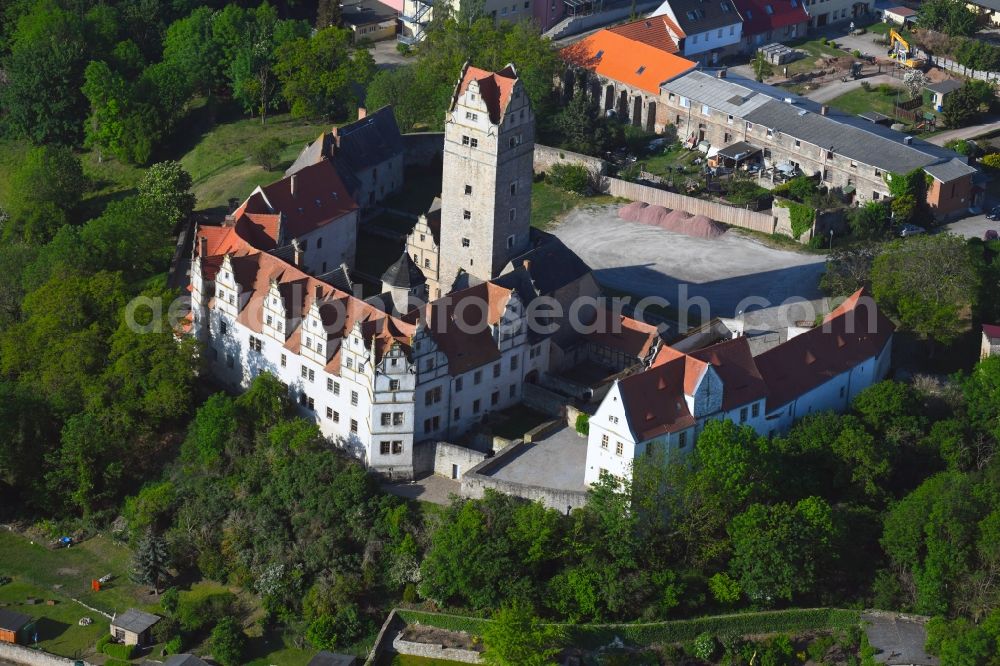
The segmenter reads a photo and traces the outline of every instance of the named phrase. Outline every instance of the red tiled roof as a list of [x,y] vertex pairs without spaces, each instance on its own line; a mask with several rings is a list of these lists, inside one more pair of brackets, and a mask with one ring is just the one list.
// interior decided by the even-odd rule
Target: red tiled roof
[[[487,282],[453,293],[442,299],[429,303],[423,310],[427,328],[435,343],[448,359],[450,374],[456,375],[500,359],[500,353],[490,327],[499,323],[513,294],[512,290]],[[421,311],[413,311],[406,317],[406,321],[415,321]]]
[[660,337],[656,327],[601,307],[597,314],[597,331],[589,333],[587,337],[591,342],[611,348],[623,351],[626,355],[640,359],[645,358]]
[[1000,338],[1000,325],[983,324],[982,327],[983,333],[989,338]]
[[878,309],[872,297],[863,289],[856,292],[825,318],[822,325],[796,336],[756,357],[755,362],[767,386],[769,410],[779,407],[880,353],[896,328]]
[[[788,26],[809,22],[809,17],[802,6],[804,0],[733,0],[738,12],[743,16],[743,26],[742,31],[744,36],[751,36],[772,31]],[[769,15],[767,10],[769,6],[772,11]]]
[[491,72],[471,66],[467,63],[463,71],[461,79],[451,107],[460,95],[464,94],[473,80],[477,81],[480,92],[489,110],[491,121],[495,124],[499,123],[509,103],[517,76],[514,66],[510,65],[497,72]]
[[722,342],[691,353],[690,355],[714,367],[723,383],[723,396],[722,409],[727,411],[763,398],[767,396],[767,387],[756,365],[746,337],[739,337],[731,340]]
[[324,160],[315,164],[305,167],[293,174],[262,188],[263,199],[259,193],[253,194],[237,212],[270,213],[283,213],[286,233],[290,239],[299,237],[340,218],[358,208],[331,162]]
[[565,61],[573,65],[591,70],[601,76],[650,93],[658,95],[661,84],[693,69],[695,63],[645,43],[609,30],[601,30],[576,43],[562,49],[560,53]]
[[689,410],[681,387],[685,380],[685,358],[681,355],[666,357],[657,365],[644,372],[622,379],[618,384],[629,425],[638,441],[646,441],[660,435],[685,429],[694,425],[695,421]]
[[900,16],[907,17],[911,16],[915,16],[919,13],[917,11],[907,7],[901,6],[896,6],[884,10],[884,13],[891,13]]
[[671,29],[677,36],[684,36],[680,30],[667,15],[660,15],[609,28],[608,31],[621,35],[633,41],[640,42],[671,54],[677,53],[678,47],[670,32]]

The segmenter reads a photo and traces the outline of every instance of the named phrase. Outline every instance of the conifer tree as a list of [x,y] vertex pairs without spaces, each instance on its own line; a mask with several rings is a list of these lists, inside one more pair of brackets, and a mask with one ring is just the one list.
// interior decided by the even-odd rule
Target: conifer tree
[[169,557],[165,541],[149,527],[139,542],[133,556],[131,578],[135,583],[153,586],[154,590],[158,595],[161,582],[165,581],[169,576]]

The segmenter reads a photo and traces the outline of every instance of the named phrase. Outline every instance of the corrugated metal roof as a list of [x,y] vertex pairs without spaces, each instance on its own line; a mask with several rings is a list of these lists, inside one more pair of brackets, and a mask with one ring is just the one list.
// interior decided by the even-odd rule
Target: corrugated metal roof
[[720,79],[700,71],[693,71],[663,85],[662,89],[690,99],[693,104],[706,104],[712,108],[723,113],[744,116],[749,112],[768,102],[772,98],[726,79]]

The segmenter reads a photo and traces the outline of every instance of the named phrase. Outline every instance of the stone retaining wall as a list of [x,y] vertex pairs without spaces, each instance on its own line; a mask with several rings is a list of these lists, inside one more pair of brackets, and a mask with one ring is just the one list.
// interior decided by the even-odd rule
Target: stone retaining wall
[[565,411],[565,406],[568,401],[568,399],[554,392],[535,384],[531,384],[525,383],[522,388],[522,402],[528,407],[544,414],[554,417],[561,417]]
[[546,172],[556,163],[583,165],[594,175],[604,175],[607,171],[607,162],[602,159],[535,143],[534,149],[533,166],[535,174]]
[[0,663],[6,662],[31,666],[73,666],[76,662],[87,666],[91,666],[89,662],[59,657],[40,650],[33,649],[23,646],[6,643],[0,643]]
[[479,499],[483,497],[487,488],[506,494],[523,498],[532,501],[538,501],[547,507],[563,512],[585,506],[587,498],[587,491],[575,491],[561,490],[507,481],[495,478],[488,475],[503,465],[509,456],[515,457],[526,448],[534,445],[526,442],[519,442],[497,453],[494,457],[482,462],[464,475],[461,482],[461,495],[468,498]]
[[763,213],[696,198],[640,184],[609,177],[604,179],[606,192],[611,195],[635,201],[640,201],[653,205],[659,205],[672,210],[681,210],[691,215],[703,215],[713,220],[729,225],[769,234],[775,233],[775,218],[769,213]]
[[459,477],[486,459],[486,454],[470,448],[446,442],[437,442],[435,448],[434,465],[433,469],[434,473],[452,479],[452,465],[458,465]]
[[416,656],[432,659],[446,660],[477,664],[484,663],[480,654],[476,651],[457,648],[447,648],[442,646],[403,640],[401,632],[392,642],[393,648],[400,654]]

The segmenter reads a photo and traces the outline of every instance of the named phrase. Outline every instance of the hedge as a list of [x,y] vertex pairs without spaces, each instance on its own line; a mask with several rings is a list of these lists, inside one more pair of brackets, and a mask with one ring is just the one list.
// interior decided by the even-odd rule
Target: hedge
[[136,648],[136,646],[122,643],[106,642],[101,648],[102,652],[112,658],[128,661],[132,658]]
[[[638,646],[689,641],[704,633],[715,636],[726,635],[751,635],[858,627],[861,619],[859,610],[821,609],[796,609],[723,615],[692,619],[649,623],[564,625],[573,644],[582,648],[595,648],[609,643],[617,638]],[[443,629],[481,635],[488,620],[480,618],[398,609],[397,614],[408,623],[419,623]]]

